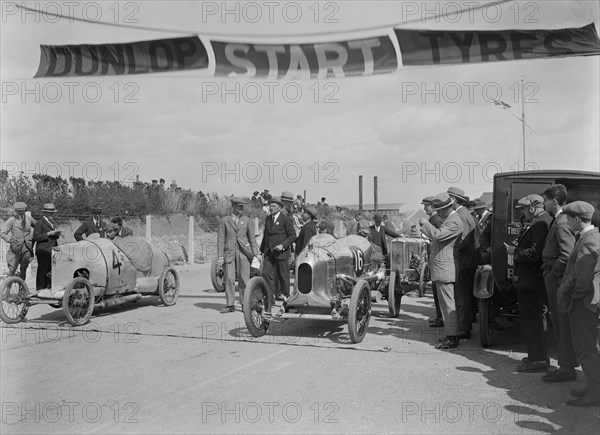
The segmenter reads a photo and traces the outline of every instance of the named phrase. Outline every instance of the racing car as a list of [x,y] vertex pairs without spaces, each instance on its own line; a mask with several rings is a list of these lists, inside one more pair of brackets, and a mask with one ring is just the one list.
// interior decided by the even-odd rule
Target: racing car
[[10,276],[1,281],[2,304],[0,316],[5,323],[18,323],[24,319],[30,306],[37,304],[48,304],[55,308],[62,308],[68,322],[74,326],[81,326],[88,322],[95,308],[100,309],[136,301],[147,295],[158,295],[164,306],[173,306],[178,300],[180,284],[178,272],[171,265],[168,256],[142,239],[135,237],[116,238],[111,240],[92,235],[85,240],[54,247],[52,255],[52,288],[39,290],[30,293],[26,284],[20,277]]

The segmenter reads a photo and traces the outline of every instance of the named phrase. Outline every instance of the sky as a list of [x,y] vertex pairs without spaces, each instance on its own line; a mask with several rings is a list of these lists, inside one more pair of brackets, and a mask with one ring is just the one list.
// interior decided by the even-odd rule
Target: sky
[[[490,1],[468,2],[352,1],[326,2],[182,2],[178,1],[94,2],[23,2],[39,9],[137,28],[82,23],[53,17],[22,13],[9,2],[2,2],[1,65],[2,90],[0,152],[2,167],[14,175],[20,170],[96,180],[147,181],[160,178],[197,191],[250,196],[254,190],[306,194],[311,203],[325,196],[329,204],[358,204],[358,175],[363,175],[364,203],[373,203],[373,176],[378,176],[379,203],[406,203],[409,209],[419,208],[420,199],[458,185],[472,198],[492,190],[493,173],[523,169],[520,82],[524,83],[526,131],[525,169],[600,170],[600,65],[598,56],[420,67],[402,67],[395,73],[364,77],[293,80],[218,78],[194,71],[145,75],[35,79],[42,44],[75,44],[141,41],[193,34],[222,40],[292,42],[343,40],[387,32],[395,25],[407,28],[427,28],[440,30],[549,29],[580,26],[599,21],[598,1],[506,2],[497,7],[468,11]],[[464,13],[431,18],[436,13],[453,12],[452,7],[462,8]],[[491,102],[494,97],[512,106],[508,110]]]

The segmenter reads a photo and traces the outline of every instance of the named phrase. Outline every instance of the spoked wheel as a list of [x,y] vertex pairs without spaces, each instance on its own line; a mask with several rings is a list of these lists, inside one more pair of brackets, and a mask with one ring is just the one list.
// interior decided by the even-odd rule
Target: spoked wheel
[[495,318],[495,310],[492,299],[491,297],[486,299],[480,299],[480,308],[479,313],[480,317],[479,321],[480,329],[480,339],[482,347],[488,347],[493,345],[496,341],[498,332],[497,333]]
[[248,330],[253,337],[260,337],[266,334],[270,321],[264,313],[270,313],[271,308],[269,291],[265,281],[262,277],[252,277],[249,281],[244,294],[244,302],[243,306],[244,318]]
[[86,324],[89,320],[92,314],[94,307],[94,301],[95,297],[93,287],[89,280],[83,277],[77,277],[70,282],[67,286],[64,293],[62,307],[68,322],[74,326],[80,326]]
[[0,316],[3,321],[8,324],[20,323],[25,317],[29,309],[28,298],[29,291],[27,285],[20,277],[15,276],[11,276],[4,279],[1,284],[2,300],[2,306],[0,312]]
[[419,296],[422,297],[425,295],[426,285],[427,283],[430,279],[430,274],[429,265],[425,262],[424,262],[421,267],[419,281],[419,286],[418,288]]
[[223,266],[219,266],[217,263],[217,259],[214,259],[211,264],[211,281],[214,289],[218,292],[225,292],[225,280]]
[[180,284],[178,273],[172,266],[167,266],[163,271],[160,277],[159,285],[158,290],[159,296],[162,302],[166,306],[170,306],[175,305],[178,299],[179,294]]
[[369,284],[363,280],[359,280],[354,287],[352,293],[350,301],[348,319],[348,326],[350,339],[354,343],[360,343],[366,334],[371,316],[371,300]]
[[392,271],[389,278],[388,293],[387,300],[388,298],[388,305],[390,317],[397,318],[399,314],[401,305],[402,292],[402,288],[400,280],[397,275],[397,271]]

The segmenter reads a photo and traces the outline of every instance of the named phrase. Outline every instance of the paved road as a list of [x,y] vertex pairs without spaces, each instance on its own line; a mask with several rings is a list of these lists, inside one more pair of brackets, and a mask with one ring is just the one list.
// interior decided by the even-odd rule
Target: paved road
[[386,304],[375,305],[368,335],[360,345],[350,344],[345,325],[336,322],[292,321],[272,327],[272,333],[258,340],[248,336],[241,311],[224,315],[217,312],[224,304],[224,295],[211,290],[208,265],[181,268],[182,291],[177,306],[163,307],[156,297],[97,313],[86,327],[74,329],[66,325],[62,312],[43,305],[31,307],[26,322],[15,327],[2,324],[1,365],[2,433],[458,433],[599,433],[599,408],[579,409],[563,405],[570,389],[582,385],[583,374],[577,383],[550,385],[540,381],[540,374],[520,374],[513,371],[524,350],[515,338],[517,331],[514,324],[507,323],[500,345],[493,349],[482,350],[477,335],[454,351],[436,351],[432,346],[441,336],[441,330],[428,328],[426,320],[433,312],[433,299],[404,297],[399,319],[388,319]]

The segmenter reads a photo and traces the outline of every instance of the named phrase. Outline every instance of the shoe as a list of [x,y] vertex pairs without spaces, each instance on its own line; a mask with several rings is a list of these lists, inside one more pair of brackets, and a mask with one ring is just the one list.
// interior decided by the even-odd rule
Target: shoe
[[518,372],[531,373],[535,373],[547,371],[549,366],[547,361],[530,361],[521,365],[517,366],[516,371]]
[[[529,363],[530,361],[531,360],[527,357],[525,357],[520,360],[524,363]],[[546,362],[549,367],[550,364],[550,359],[548,358],[546,358]]]
[[591,387],[588,385],[587,385],[584,387],[579,389],[575,389],[570,391],[570,394],[576,397],[581,397],[587,394],[591,391]]
[[434,318],[436,319],[430,319],[429,318],[428,323],[432,324],[430,323],[435,323],[441,321],[442,321],[444,320],[438,317]]
[[459,344],[459,340],[457,336],[453,336],[451,337],[449,336],[443,341],[439,343],[435,347],[435,349],[441,350],[457,348]]
[[546,382],[569,382],[577,380],[577,374],[574,370],[564,371],[558,369],[554,371],[546,374],[541,379]]
[[434,322],[430,322],[429,326],[433,328],[444,327],[444,322],[441,320],[437,320]]
[[233,306],[228,306],[224,308],[219,312],[222,313],[226,313],[235,312],[235,307]]
[[600,407],[600,392],[592,390],[589,390],[587,393],[575,399],[569,399],[566,403],[571,406],[586,407]]
[[466,332],[468,333],[462,333],[457,337],[460,339],[471,339],[471,332]]

